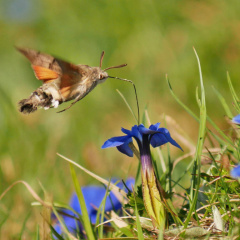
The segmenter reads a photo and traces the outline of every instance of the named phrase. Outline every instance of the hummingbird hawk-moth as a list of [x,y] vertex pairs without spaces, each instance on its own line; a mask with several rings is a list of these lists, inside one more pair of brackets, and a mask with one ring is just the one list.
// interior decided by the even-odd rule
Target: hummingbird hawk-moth
[[110,77],[106,71],[113,68],[118,68],[126,66],[125,64],[109,67],[103,70],[101,68],[104,55],[104,51],[102,52],[100,60],[100,67],[91,67],[87,65],[76,65],[44,53],[39,52],[31,49],[21,48],[17,48],[20,52],[30,60],[34,72],[37,79],[42,81],[44,84],[32,92],[29,98],[19,101],[20,112],[25,113],[31,113],[42,107],[45,109],[56,108],[64,102],[74,100],[69,106],[61,111],[62,112],[68,109],[94,89],[99,83],[103,83],[109,77]]

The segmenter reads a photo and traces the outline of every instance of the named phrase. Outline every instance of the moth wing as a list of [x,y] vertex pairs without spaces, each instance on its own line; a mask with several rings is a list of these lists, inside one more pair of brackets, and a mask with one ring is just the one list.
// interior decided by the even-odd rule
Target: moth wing
[[[87,79],[81,77],[86,76],[86,75],[89,70],[90,67],[86,65],[75,65],[71,68],[73,69],[72,71],[68,71],[68,73],[63,73],[60,84],[60,91],[64,99],[66,99],[71,100],[79,95],[79,92],[83,93],[84,91],[89,89],[94,82],[92,81],[87,81]],[[81,87],[83,88],[85,89],[81,89]]]
[[44,81],[44,83],[50,82],[59,77],[59,74],[56,72],[47,68],[41,67],[36,65],[32,65],[32,67],[34,71],[35,75],[37,78],[38,79]]
[[44,81],[44,83],[48,82],[63,76],[64,75],[69,75],[70,77],[76,75],[76,72],[78,75],[82,73],[80,73],[77,66],[73,64],[47,54],[36,51],[31,49],[23,48],[17,48],[24,56],[28,58],[31,63],[36,76],[38,79]]

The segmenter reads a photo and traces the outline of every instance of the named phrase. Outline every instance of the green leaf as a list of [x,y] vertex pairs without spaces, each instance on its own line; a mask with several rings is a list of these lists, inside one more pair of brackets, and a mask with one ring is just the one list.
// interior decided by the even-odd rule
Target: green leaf
[[95,238],[91,223],[89,217],[87,210],[87,209],[83,194],[81,190],[81,188],[78,181],[74,168],[72,164],[70,164],[70,169],[72,177],[74,183],[75,189],[80,205],[82,213],[82,216],[84,228],[86,232],[87,238],[90,240],[94,240],[97,238]]

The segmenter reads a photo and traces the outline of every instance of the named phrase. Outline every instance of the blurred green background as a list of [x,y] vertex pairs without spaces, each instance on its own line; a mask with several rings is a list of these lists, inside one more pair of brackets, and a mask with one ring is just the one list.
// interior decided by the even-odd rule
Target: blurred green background
[[[147,104],[150,117],[153,123],[160,121],[162,112],[169,115],[196,141],[197,133],[197,123],[171,98],[164,74],[169,76],[174,91],[194,112],[198,113],[195,97],[195,90],[199,83],[199,77],[196,59],[192,47],[195,47],[200,57],[206,90],[208,113],[218,124],[224,128],[223,111],[212,89],[212,85],[219,90],[230,104],[231,100],[226,79],[226,71],[229,71],[234,86],[238,90],[240,71],[240,2],[236,0],[231,2],[214,0],[204,1],[172,1],[153,1],[105,0],[93,1],[33,0],[0,0],[0,112],[0,165],[1,169],[0,180],[0,189],[1,193],[16,180],[26,180],[42,198],[43,196],[39,181],[56,201],[68,202],[71,193],[74,189],[67,163],[55,155],[57,151],[103,177],[117,176],[124,179],[136,172],[137,160],[123,156],[114,149],[101,150],[102,143],[110,137],[120,135],[120,127],[130,128],[135,122],[116,90],[120,89],[135,111],[136,106],[133,88],[130,84],[117,80],[109,79],[69,110],[58,115],[56,109],[40,110],[33,114],[25,115],[18,112],[17,102],[26,97],[41,84],[35,77],[27,59],[17,52],[14,46],[27,47],[48,53],[77,64],[85,64],[98,67],[101,51],[105,49],[103,68],[124,63],[128,64],[126,68],[109,70],[109,75],[132,79],[137,87],[141,114]],[[23,235],[29,239],[41,219],[40,208],[31,208],[32,197],[24,187],[19,185],[10,190],[0,203],[1,237],[18,238],[24,221],[30,212]],[[96,182],[83,173],[78,171],[80,181],[82,185]],[[62,109],[69,104],[64,104],[58,109]]]

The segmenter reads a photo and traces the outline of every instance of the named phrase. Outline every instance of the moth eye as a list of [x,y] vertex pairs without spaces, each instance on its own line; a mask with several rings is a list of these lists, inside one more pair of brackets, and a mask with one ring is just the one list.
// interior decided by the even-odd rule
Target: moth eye
[[100,74],[99,77],[100,80],[104,78],[104,75],[102,74]]

